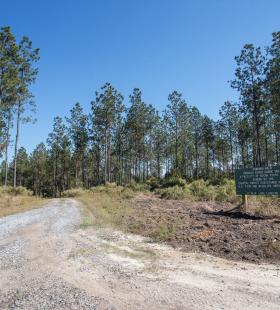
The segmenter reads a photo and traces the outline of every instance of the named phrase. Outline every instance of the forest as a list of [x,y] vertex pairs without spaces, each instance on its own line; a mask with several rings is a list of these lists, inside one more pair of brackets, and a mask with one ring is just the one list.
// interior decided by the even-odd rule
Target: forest
[[272,33],[271,44],[265,48],[257,47],[252,44],[245,44],[239,55],[235,57],[236,68],[233,77],[225,87],[231,87],[239,93],[238,102],[227,101],[222,104],[219,113],[220,118],[214,121],[197,108],[186,101],[183,94],[176,90],[168,95],[168,103],[164,111],[157,111],[153,105],[143,100],[142,91],[134,87],[127,103],[122,94],[111,83],[107,83],[94,93],[90,106],[90,114],[85,113],[80,103],[75,103],[66,118],[59,116],[54,118],[53,127],[45,142],[39,143],[30,155],[24,147],[20,147],[20,135],[23,123],[31,123],[35,120],[36,104],[31,90],[38,74],[40,50],[33,47],[31,39],[24,36],[18,41],[9,26],[0,29],[0,141],[2,161],[0,175],[0,185],[23,186],[32,191],[35,195],[56,197],[68,189],[81,187],[86,188],[113,182],[119,185],[124,185],[132,183],[161,182],[171,177],[181,178],[188,182],[199,179],[203,179],[215,184],[226,178],[233,179],[235,169],[241,167],[255,167],[277,165],[280,161],[280,32]]

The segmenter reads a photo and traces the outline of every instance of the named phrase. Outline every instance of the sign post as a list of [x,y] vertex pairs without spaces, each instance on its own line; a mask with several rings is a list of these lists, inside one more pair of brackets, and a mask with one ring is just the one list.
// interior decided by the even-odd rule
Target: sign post
[[280,195],[280,166],[273,166],[271,167],[259,167],[239,169],[235,170],[236,191],[237,195],[242,195],[242,199],[243,205],[246,211],[247,206],[248,206],[247,195]]
[[242,195],[242,205],[244,209],[245,213],[248,207],[248,196],[246,195]]

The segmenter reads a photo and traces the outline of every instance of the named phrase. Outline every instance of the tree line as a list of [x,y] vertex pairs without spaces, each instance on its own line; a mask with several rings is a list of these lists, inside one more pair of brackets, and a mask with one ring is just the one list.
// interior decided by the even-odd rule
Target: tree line
[[14,117],[17,130],[21,121],[30,121],[30,115],[24,117],[27,105],[33,104],[30,86],[35,80],[37,72],[35,64],[39,57],[39,49],[33,49],[30,40],[24,37],[18,45],[8,27],[1,29],[0,46],[1,59],[0,66],[0,83],[1,135],[3,159],[1,169],[1,178],[2,184],[22,185],[33,190],[36,195],[57,196],[63,191],[72,187],[82,186],[87,188],[108,182],[115,182],[122,185],[134,182],[144,182],[151,178],[159,179],[174,175],[190,180],[202,178],[217,182],[224,177],[232,178],[237,167],[265,166],[279,164],[280,158],[280,32],[273,33],[271,45],[263,49],[247,43],[241,51],[239,56],[235,57],[236,67],[234,79],[229,84],[239,92],[239,99],[237,103],[228,101],[223,104],[219,113],[220,117],[216,121],[201,113],[197,107],[188,104],[180,92],[174,90],[168,97],[168,104],[163,112],[157,111],[154,106],[145,102],[139,88],[134,88],[129,98],[129,104],[125,104],[124,96],[108,82],[96,92],[90,106],[90,114],[85,113],[79,102],[75,104],[66,118],[55,117],[52,130],[45,143],[40,143],[30,155],[23,147],[17,150],[18,140],[18,129],[15,139],[15,151],[12,161],[7,160],[10,141],[10,132]]
[[35,82],[38,71],[35,65],[39,58],[39,48],[33,48],[31,40],[25,36],[18,42],[12,33],[10,27],[2,27],[0,31],[0,146],[1,156],[4,152],[5,160],[2,170],[2,174],[4,174],[4,179],[3,184],[6,185],[12,181],[7,177],[10,169],[9,160],[9,148],[11,141],[11,132],[13,125],[15,128],[14,149],[12,171],[13,169],[13,180],[12,182],[15,188],[17,184],[17,166],[18,148],[20,129],[20,123],[32,122],[32,115],[36,108],[32,93],[29,87]]

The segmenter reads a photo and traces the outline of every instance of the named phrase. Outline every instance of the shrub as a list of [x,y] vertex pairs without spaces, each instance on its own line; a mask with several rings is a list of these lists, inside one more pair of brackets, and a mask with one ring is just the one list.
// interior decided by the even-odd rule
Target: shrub
[[110,188],[105,186],[106,185],[100,185],[92,187],[88,190],[93,193],[99,192],[103,192],[110,191]]
[[29,190],[24,187],[20,186],[15,188],[11,186],[4,186],[0,187],[0,195],[8,194],[16,196],[22,195],[20,196],[31,196],[33,195],[32,191]]
[[202,179],[191,182],[188,186],[187,184],[187,186],[193,196],[201,200],[209,201],[214,200],[216,195],[215,191],[215,187],[211,185],[206,181],[205,181]]
[[103,192],[108,193],[114,193],[118,192],[119,188],[115,183],[107,183],[104,185],[99,185],[91,188],[88,190],[92,193],[99,193]]
[[164,187],[170,187],[177,186],[184,187],[186,185],[186,181],[183,179],[177,176],[171,176],[166,179],[165,179],[163,183]]
[[236,202],[238,198],[236,195],[235,184],[234,180],[232,180],[224,179],[222,185],[216,187],[216,195],[215,200],[220,201]]
[[121,196],[126,199],[132,198],[135,196],[135,192],[132,189],[128,188],[122,188],[120,191]]
[[179,199],[190,198],[190,190],[189,192],[188,188],[185,188],[178,186],[175,186],[171,187],[163,189],[158,189],[154,192],[157,194],[161,196],[161,198],[171,199],[175,199],[175,200]]
[[150,188],[148,184],[144,183],[138,183],[133,180],[132,179],[131,183],[126,186],[126,187],[131,189],[132,190],[136,192],[143,191],[148,191]]
[[112,188],[116,188],[117,186],[118,185],[114,182],[108,183],[110,182],[106,182],[105,187]]
[[150,188],[152,191],[158,188],[160,188],[161,185],[159,180],[158,179],[154,177],[150,177],[146,182],[146,183]]
[[[134,196],[134,192],[131,188],[127,187],[120,186],[114,185],[113,186],[111,182],[111,185],[108,186],[108,184],[104,185],[100,185],[89,189],[89,192],[94,194],[95,193],[105,193],[111,196],[117,195],[122,197],[123,198],[131,198]],[[115,184],[114,182],[113,184]]]
[[73,188],[75,189],[70,189],[63,192],[62,193],[62,197],[65,197],[72,198],[81,196],[84,192],[85,194],[85,190],[84,190],[81,188]]

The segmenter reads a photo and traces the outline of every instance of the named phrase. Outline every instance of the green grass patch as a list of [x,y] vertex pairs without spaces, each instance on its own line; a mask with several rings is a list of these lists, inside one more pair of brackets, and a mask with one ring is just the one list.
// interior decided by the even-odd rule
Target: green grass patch
[[109,189],[106,187],[98,187],[84,192],[76,198],[83,204],[83,220],[81,226],[82,228],[86,228],[90,226],[103,227],[107,226],[112,227],[119,229],[126,229],[127,225],[126,220],[128,214],[130,210],[128,199],[132,197],[132,193],[130,191],[123,188],[114,188]]

